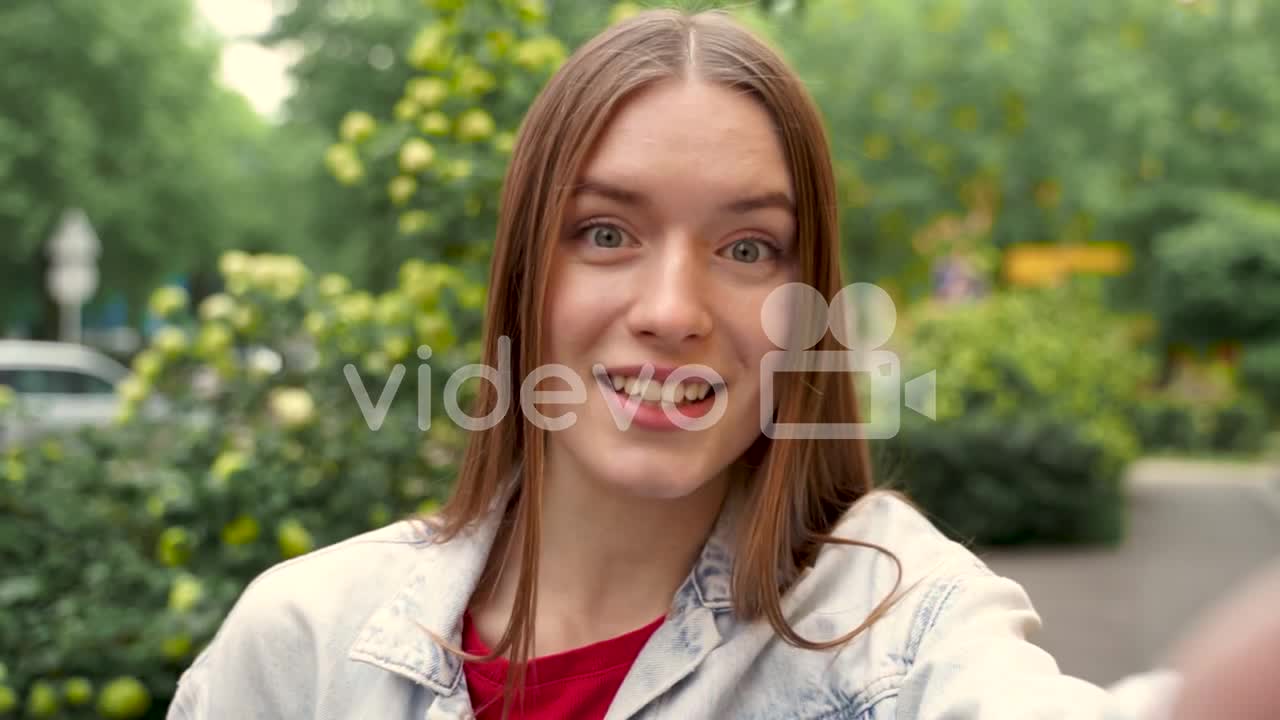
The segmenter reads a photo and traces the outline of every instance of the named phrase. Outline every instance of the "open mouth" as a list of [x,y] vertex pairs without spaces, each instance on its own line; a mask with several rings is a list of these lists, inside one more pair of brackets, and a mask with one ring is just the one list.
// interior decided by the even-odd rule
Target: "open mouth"
[[657,406],[664,405],[690,409],[714,403],[716,396],[726,390],[723,381],[696,376],[690,376],[675,382],[670,379],[671,372],[659,370],[642,374],[641,370],[606,370],[598,367],[594,377],[607,389],[612,390],[624,402],[639,403]]

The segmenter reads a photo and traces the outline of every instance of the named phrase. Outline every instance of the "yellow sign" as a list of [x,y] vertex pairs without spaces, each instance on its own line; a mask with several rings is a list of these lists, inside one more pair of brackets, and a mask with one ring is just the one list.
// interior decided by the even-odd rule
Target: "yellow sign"
[[1122,243],[1055,244],[1049,243],[1016,245],[1010,248],[1004,254],[1004,274],[1007,281],[1016,286],[1041,286],[1058,284],[1070,274],[1093,274],[1114,275],[1123,274],[1131,268],[1132,256],[1129,247]]

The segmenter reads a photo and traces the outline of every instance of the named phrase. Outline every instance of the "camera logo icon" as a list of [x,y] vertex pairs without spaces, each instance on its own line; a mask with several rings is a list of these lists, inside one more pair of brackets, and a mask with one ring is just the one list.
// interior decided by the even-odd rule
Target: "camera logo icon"
[[[829,304],[816,288],[799,282],[783,285],[772,292],[763,305],[761,322],[767,338],[780,349],[766,353],[761,361],[761,382],[760,416],[762,433],[773,439],[886,439],[896,436],[901,426],[902,405],[930,419],[936,419],[936,370],[903,383],[900,358],[894,352],[880,348],[888,342],[896,327],[897,311],[887,291],[872,283],[854,283],[843,288]],[[785,372],[858,372],[868,381],[870,413],[858,423],[782,423],[775,421],[775,376]],[[845,350],[813,350],[828,330]],[[813,402],[825,402],[819,396]]]

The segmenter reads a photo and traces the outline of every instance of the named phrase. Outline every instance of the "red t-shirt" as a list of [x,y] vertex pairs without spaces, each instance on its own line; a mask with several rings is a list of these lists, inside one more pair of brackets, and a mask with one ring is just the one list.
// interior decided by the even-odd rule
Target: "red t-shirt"
[[[634,660],[650,637],[666,618],[661,617],[647,625],[620,636],[557,654],[534,658],[527,667],[523,709],[518,706],[520,695],[512,704],[510,720],[562,720],[567,717],[576,720],[602,720]],[[472,704],[477,720],[500,720],[503,706],[503,684],[507,677],[508,662],[505,658],[485,663],[464,662],[464,671]],[[462,649],[471,654],[486,654],[490,650],[477,634],[468,613],[463,616]]]

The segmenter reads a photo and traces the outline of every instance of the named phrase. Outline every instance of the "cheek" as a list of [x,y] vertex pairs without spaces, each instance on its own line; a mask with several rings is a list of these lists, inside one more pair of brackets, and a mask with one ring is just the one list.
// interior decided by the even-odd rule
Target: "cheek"
[[[572,356],[583,353],[601,338],[616,318],[615,301],[616,293],[608,293],[608,286],[597,281],[589,274],[567,266],[553,278],[544,307],[543,337],[547,354],[554,361],[572,365],[578,364]],[[575,358],[580,361],[595,361],[591,358]]]
[[[791,321],[789,309],[783,310],[779,318],[778,296],[787,297],[784,293],[777,291],[780,285],[767,292],[758,292],[746,306],[751,309],[742,315],[740,332],[748,352],[758,360],[767,353],[780,350],[788,344],[789,337],[785,331],[779,336],[778,328],[790,329]],[[796,287],[791,283],[787,283],[784,287]]]
[[766,355],[779,349],[771,340],[762,323],[762,315],[765,311],[764,297],[743,298],[736,306],[737,312],[727,313],[721,318],[722,326],[726,331],[725,340],[731,344],[732,351],[745,372],[742,379],[751,384],[743,390],[754,395],[758,390],[761,364]]

